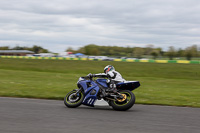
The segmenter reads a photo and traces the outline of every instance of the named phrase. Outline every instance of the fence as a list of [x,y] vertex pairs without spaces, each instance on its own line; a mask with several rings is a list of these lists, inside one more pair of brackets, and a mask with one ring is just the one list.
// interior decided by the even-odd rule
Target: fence
[[[113,61],[129,62],[143,62],[158,63],[177,63],[192,64],[200,64],[200,61],[196,61],[194,60],[190,61],[186,60],[147,60],[131,59],[113,59]],[[77,58],[61,57],[37,57],[21,56],[0,56],[0,58],[11,58],[26,59],[45,59],[60,60],[88,60],[101,61],[101,59],[97,59],[81,58]]]

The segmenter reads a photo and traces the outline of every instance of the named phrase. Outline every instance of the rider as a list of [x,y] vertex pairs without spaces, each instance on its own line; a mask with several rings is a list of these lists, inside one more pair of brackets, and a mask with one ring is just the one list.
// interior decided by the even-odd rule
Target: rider
[[115,92],[116,84],[121,82],[125,82],[125,79],[123,79],[120,73],[114,70],[116,69],[111,65],[107,65],[104,69],[104,73],[94,74],[88,74],[88,76],[101,77],[107,77],[108,79],[107,78],[107,83],[109,87],[107,91],[114,92]]

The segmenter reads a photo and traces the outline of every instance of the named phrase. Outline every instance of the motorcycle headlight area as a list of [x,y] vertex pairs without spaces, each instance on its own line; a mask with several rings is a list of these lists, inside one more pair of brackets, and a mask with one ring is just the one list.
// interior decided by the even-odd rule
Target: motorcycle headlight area
[[80,77],[77,83],[83,80],[84,80],[84,78]]

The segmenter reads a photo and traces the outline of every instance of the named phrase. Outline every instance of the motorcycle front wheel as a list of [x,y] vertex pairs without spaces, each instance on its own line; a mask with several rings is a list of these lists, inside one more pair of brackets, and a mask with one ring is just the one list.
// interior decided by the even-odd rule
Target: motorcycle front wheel
[[77,94],[76,95],[76,90],[74,90],[70,92],[65,96],[64,100],[64,104],[68,107],[71,108],[75,108],[81,105],[84,99],[84,95],[82,91]]
[[115,102],[114,100],[110,101],[109,105],[112,106],[113,109],[116,110],[121,111],[125,111],[129,109],[134,105],[135,101],[135,96],[131,91],[127,90],[122,90],[118,92],[124,97],[119,99],[118,98]]

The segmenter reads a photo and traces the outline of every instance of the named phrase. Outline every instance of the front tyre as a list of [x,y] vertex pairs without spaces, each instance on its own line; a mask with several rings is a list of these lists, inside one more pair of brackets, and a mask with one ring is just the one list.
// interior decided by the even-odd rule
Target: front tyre
[[115,101],[110,101],[110,107],[111,105],[113,109],[116,110],[121,111],[125,111],[129,109],[134,105],[135,101],[135,96],[131,91],[127,90],[122,90],[118,92],[124,97],[119,99],[118,99]]
[[84,95],[82,91],[81,91],[77,94],[76,95],[76,90],[74,90],[70,92],[65,96],[64,101],[64,103],[67,107],[71,108],[75,108],[81,105],[84,99]]

